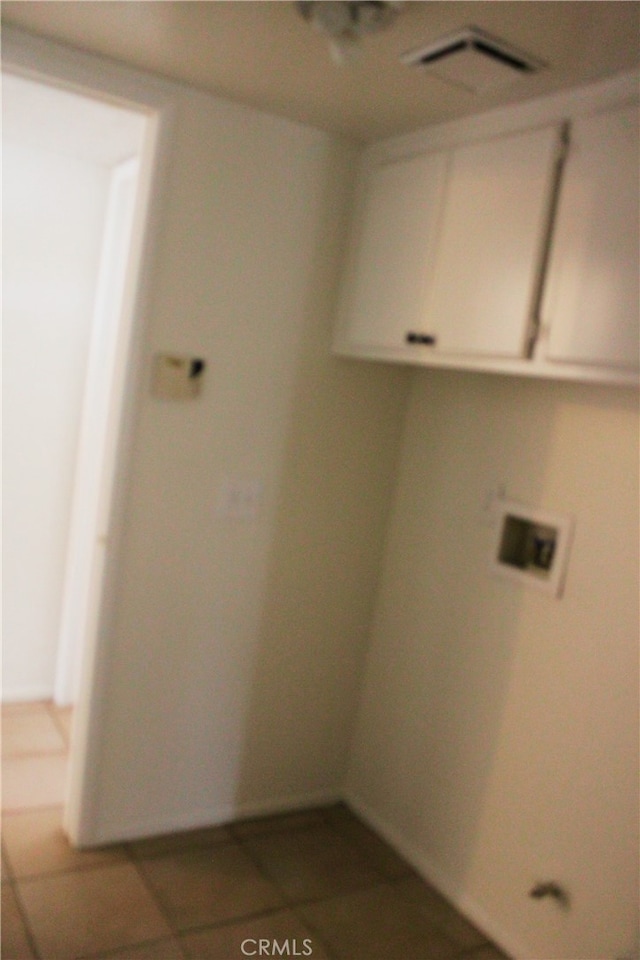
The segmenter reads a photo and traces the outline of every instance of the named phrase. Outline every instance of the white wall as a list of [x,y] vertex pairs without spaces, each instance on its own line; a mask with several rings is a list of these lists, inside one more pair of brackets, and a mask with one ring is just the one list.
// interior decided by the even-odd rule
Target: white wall
[[3,137],[3,269],[4,527],[3,700],[50,698],[53,692],[64,573],[77,440],[109,176],[107,167],[9,140],[6,133]]
[[[348,789],[349,797],[432,879],[519,958],[613,958],[628,952],[637,926],[638,697],[638,410],[635,392],[486,375],[417,371],[407,416],[401,462]],[[494,531],[484,508],[488,497],[502,484],[509,498],[558,514],[574,514],[576,527],[564,599],[488,575],[487,563]],[[570,890],[571,910],[527,896],[534,882],[552,878]]]
[[[341,791],[408,379],[406,373],[333,359],[329,351],[338,261],[352,173],[352,149],[319,132],[184,89],[171,88],[176,107],[163,209],[149,285],[144,376],[138,414],[124,536],[118,567],[113,626],[107,641],[104,691],[90,763],[96,774],[96,813],[83,842],[157,832],[336,797]],[[200,399],[176,404],[151,397],[148,373],[157,350],[204,357],[208,365]],[[260,516],[241,520],[219,516],[218,503],[227,482],[249,478],[265,483]]]

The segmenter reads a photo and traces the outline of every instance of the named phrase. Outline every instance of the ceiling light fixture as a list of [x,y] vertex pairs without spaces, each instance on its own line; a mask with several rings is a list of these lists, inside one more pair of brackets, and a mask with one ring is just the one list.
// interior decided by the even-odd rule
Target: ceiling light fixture
[[391,0],[344,0],[340,3],[332,0],[297,0],[296,5],[301,16],[310,23],[314,28],[328,36],[332,58],[339,64],[353,61],[359,53],[358,42],[365,35],[388,27],[393,23],[404,3]]

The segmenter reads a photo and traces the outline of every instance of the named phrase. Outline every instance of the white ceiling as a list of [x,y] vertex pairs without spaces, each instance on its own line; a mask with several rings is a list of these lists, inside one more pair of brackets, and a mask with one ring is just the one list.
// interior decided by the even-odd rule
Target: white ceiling
[[[387,31],[369,37],[362,41],[362,56],[356,64],[339,67],[332,63],[325,38],[305,23],[290,0],[207,0],[195,2],[108,0],[43,0],[2,0],[2,18],[5,22],[185,83],[364,141],[413,130],[425,125],[609,76],[638,66],[640,47],[640,4],[634,0],[587,0],[434,0],[407,2],[395,24]],[[399,55],[469,25],[478,26],[547,63],[547,68],[532,77],[518,78],[508,88],[478,95],[399,63]]]

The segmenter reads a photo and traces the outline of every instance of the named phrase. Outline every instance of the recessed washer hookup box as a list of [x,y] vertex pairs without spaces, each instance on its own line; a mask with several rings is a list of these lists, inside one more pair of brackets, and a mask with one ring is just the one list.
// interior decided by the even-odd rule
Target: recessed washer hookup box
[[490,568],[493,573],[547,590],[557,597],[562,595],[568,562],[570,544],[573,536],[574,521],[572,517],[555,515],[506,500],[500,500],[495,504],[498,513],[495,537],[490,558]]

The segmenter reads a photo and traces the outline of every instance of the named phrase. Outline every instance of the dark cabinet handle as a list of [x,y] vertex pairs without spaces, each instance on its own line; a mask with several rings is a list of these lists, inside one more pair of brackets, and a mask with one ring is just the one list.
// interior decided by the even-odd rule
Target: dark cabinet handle
[[432,346],[436,344],[436,338],[434,335],[421,333],[413,331],[409,331],[406,335],[406,342],[410,344],[430,345]]

